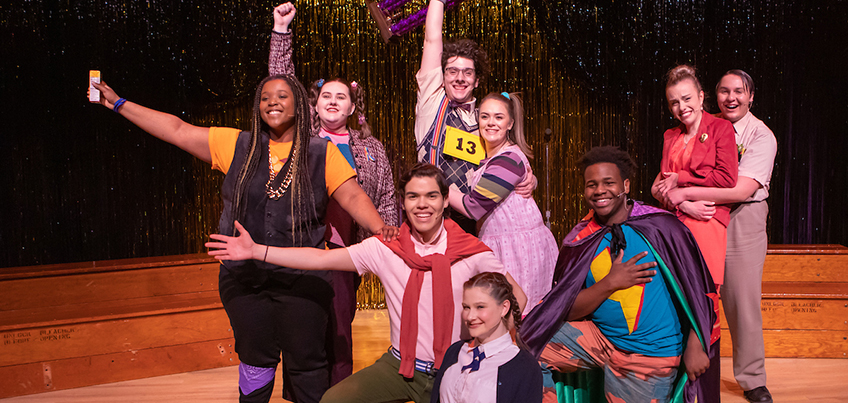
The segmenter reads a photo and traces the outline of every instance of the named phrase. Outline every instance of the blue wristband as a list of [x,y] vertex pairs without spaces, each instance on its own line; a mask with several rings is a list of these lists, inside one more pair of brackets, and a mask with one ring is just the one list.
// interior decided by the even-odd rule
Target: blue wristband
[[117,101],[116,101],[113,107],[113,111],[117,113],[119,112],[119,108],[126,102],[126,99],[125,98],[121,98]]

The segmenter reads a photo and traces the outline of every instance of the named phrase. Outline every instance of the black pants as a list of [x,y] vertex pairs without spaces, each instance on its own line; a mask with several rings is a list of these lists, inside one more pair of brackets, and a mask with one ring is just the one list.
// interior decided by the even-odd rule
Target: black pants
[[[325,342],[331,299],[333,294],[331,284],[324,278],[309,274],[305,275],[284,273],[278,274],[261,286],[252,288],[239,282],[229,273],[222,271],[219,281],[219,291],[235,337],[235,348],[241,362],[248,365],[265,368],[277,368],[282,353],[287,378],[291,379],[294,402],[318,402],[329,386],[329,378]],[[269,402],[273,388],[273,379],[270,384],[240,398],[240,402]]]

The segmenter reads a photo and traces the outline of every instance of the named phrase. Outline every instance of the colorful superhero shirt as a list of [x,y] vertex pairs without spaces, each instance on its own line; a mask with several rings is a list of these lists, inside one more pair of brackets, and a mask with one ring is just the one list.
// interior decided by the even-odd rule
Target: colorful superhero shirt
[[[659,274],[652,276],[651,282],[615,292],[594,311],[590,318],[603,334],[619,349],[649,356],[665,357],[679,356],[682,352],[682,334],[677,312],[663,277]],[[585,288],[589,288],[608,274],[615,256],[611,250],[612,233],[607,233],[599,243],[585,282]],[[624,251],[623,262],[644,251],[650,251],[647,256],[639,260],[638,264],[657,261],[645,242],[631,227],[622,224],[621,228],[627,245]]]

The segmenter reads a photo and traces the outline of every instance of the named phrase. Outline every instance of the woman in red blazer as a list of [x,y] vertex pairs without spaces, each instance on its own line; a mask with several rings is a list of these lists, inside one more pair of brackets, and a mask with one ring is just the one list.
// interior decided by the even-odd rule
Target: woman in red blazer
[[714,117],[703,110],[704,93],[692,66],[681,65],[669,70],[666,91],[669,110],[681,123],[678,127],[667,130],[664,135],[663,153],[660,172],[653,183],[652,194],[668,208],[677,213],[678,217],[692,232],[698,243],[714,281],[717,286],[723,283],[727,233],[726,229],[730,218],[730,206],[704,201],[687,201],[675,206],[668,202],[667,192],[676,187],[700,186],[705,187],[734,187],[737,181],[738,167],[738,154],[733,126],[728,121]]

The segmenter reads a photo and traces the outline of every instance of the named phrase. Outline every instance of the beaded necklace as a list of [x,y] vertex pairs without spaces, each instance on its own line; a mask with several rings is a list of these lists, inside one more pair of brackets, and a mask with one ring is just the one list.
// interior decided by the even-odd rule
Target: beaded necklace
[[269,180],[266,184],[266,193],[270,199],[277,200],[284,195],[289,187],[292,180],[293,174],[292,166],[297,163],[299,144],[296,144],[286,164],[288,167],[286,175],[277,189],[273,189],[272,186],[278,174],[273,167],[271,149],[269,145],[268,151],[269,173]]

